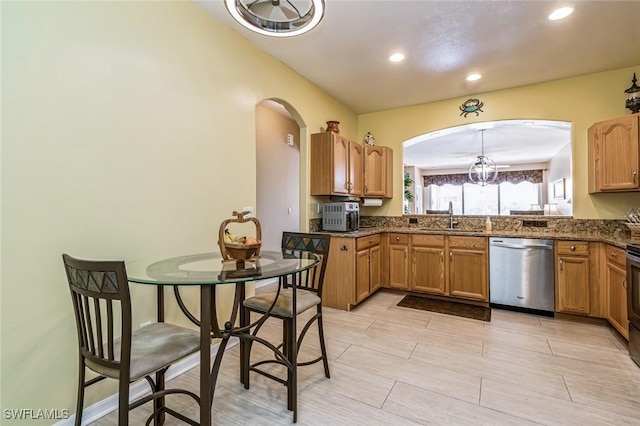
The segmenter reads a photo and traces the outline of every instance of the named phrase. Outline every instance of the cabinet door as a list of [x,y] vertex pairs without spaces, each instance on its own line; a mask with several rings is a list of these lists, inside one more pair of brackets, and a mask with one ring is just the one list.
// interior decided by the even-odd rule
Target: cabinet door
[[480,250],[457,248],[450,248],[449,253],[449,294],[452,296],[468,298],[484,301],[488,301],[487,259],[487,255],[485,250]]
[[408,247],[405,243],[401,245],[397,244],[390,244],[389,247],[390,260],[389,267],[390,268],[389,275],[390,287],[400,289],[408,289]]
[[627,306],[626,270],[613,262],[607,261],[606,270],[606,276],[608,300],[607,318],[614,328],[616,328],[628,341],[629,337],[629,330]]
[[411,258],[412,263],[411,286],[411,290],[445,295],[444,256],[444,247],[418,247],[411,248],[412,255]]
[[386,172],[386,150],[382,147],[365,147],[364,152],[364,190],[363,194],[366,196],[385,196]]
[[357,251],[356,256],[356,304],[367,298],[370,293],[369,278],[369,249]]
[[379,245],[374,247],[370,248],[369,252],[369,283],[370,293],[372,294],[376,291],[381,287],[381,250]]
[[598,187],[601,191],[616,190],[636,190],[640,188],[638,173],[638,169],[640,165],[639,154],[638,116],[629,116],[603,122],[598,125],[595,143],[595,166],[599,181]]
[[589,314],[590,310],[589,269],[589,257],[584,257],[558,256],[556,264],[556,310],[562,312]]
[[364,171],[363,158],[363,146],[353,142],[349,142],[349,177],[348,190],[349,194],[359,196],[363,194],[363,177]]
[[356,296],[355,291],[356,273],[355,254],[356,256],[355,242],[355,238],[345,237],[332,237],[330,245],[324,282],[322,300],[323,306],[349,311],[355,303]]
[[350,194],[350,142],[345,138],[339,135],[333,135],[333,147],[332,151],[333,165],[333,186],[332,193],[337,194]]

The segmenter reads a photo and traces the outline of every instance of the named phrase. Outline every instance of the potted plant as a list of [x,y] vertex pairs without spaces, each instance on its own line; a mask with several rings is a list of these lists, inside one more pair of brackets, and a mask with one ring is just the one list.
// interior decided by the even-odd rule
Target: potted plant
[[410,173],[404,172],[404,199],[405,201],[404,206],[405,214],[409,213],[409,204],[414,201],[414,195],[411,189],[414,182],[410,177]]

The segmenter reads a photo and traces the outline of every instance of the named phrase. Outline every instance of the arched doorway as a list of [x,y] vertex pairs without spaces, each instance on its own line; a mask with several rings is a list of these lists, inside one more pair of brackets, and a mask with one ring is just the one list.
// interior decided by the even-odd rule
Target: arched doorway
[[256,164],[257,168],[256,179],[256,213],[260,220],[262,227],[263,250],[276,250],[280,247],[282,231],[298,231],[300,227],[300,173],[301,168],[300,151],[300,127],[291,112],[292,108],[283,101],[269,99],[261,102],[256,108]]

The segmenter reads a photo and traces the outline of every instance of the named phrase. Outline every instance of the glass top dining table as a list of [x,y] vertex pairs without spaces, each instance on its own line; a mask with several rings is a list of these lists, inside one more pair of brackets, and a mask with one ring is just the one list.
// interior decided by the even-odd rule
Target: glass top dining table
[[130,282],[145,284],[166,285],[211,285],[241,283],[249,281],[261,280],[280,277],[305,270],[314,266],[319,262],[319,258],[315,254],[307,252],[275,251],[263,251],[258,258],[250,260],[224,260],[221,254],[217,252],[210,252],[169,257],[160,256],[132,261],[126,263],[127,275]]
[[[247,260],[224,260],[220,252],[212,252],[182,255],[170,257],[161,256],[125,262],[129,282],[158,286],[158,321],[164,321],[164,287],[169,286],[173,287],[179,307],[186,316],[200,328],[200,425],[211,425],[212,419],[211,407],[220,366],[225,349],[230,338],[235,336],[241,339],[247,335],[247,331],[257,323],[248,324],[241,306],[245,296],[245,284],[248,282],[289,276],[309,270],[320,263],[320,257],[312,252],[283,250],[281,251],[262,251],[258,258]],[[223,327],[219,327],[215,287],[219,285],[232,285],[235,284],[235,293],[230,316],[223,323]],[[182,300],[179,289],[185,286],[200,286],[200,315],[193,314]],[[211,363],[211,337],[220,338],[215,360]],[[240,326],[236,326],[238,313],[240,313]],[[267,313],[258,321],[266,321]],[[241,363],[241,382],[244,377]]]

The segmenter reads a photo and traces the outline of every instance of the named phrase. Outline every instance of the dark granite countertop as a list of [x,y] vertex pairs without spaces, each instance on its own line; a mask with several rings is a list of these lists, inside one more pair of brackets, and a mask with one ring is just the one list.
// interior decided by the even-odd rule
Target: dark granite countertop
[[617,235],[604,234],[596,232],[592,233],[581,233],[557,232],[547,229],[533,231],[525,230],[495,230],[489,231],[481,230],[459,229],[446,229],[411,227],[362,227],[357,232],[324,232],[337,237],[356,238],[369,236],[385,232],[416,234],[443,235],[470,236],[493,237],[518,238],[541,238],[559,240],[569,240],[602,242],[626,249],[626,245],[631,242],[628,235],[617,236]]

